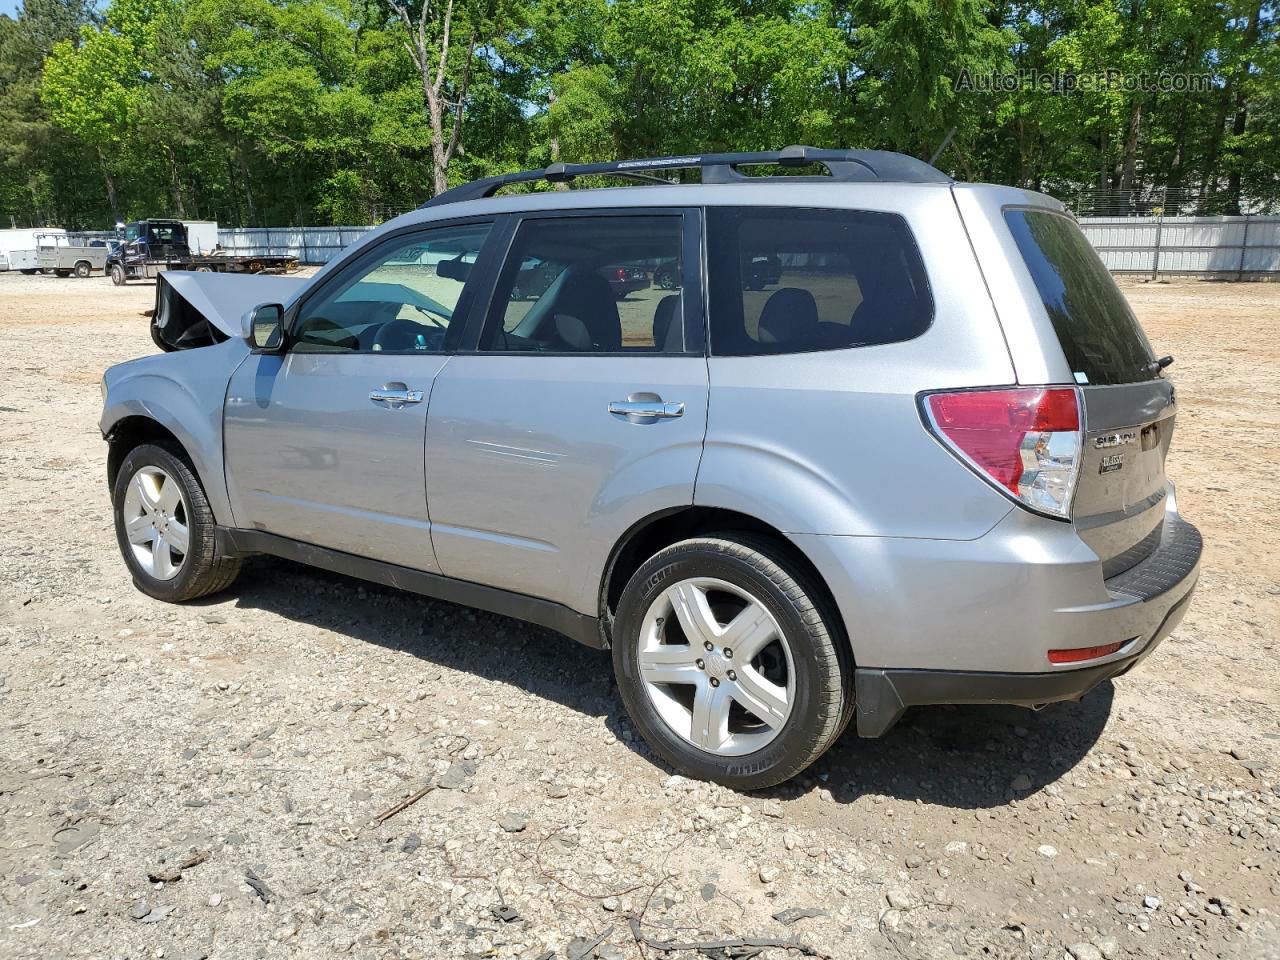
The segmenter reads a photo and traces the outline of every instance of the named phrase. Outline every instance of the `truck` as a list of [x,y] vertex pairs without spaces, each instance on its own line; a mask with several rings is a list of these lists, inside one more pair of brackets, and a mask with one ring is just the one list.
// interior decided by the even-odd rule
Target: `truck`
[[187,225],[182,220],[154,218],[127,223],[121,243],[107,258],[107,271],[116,286],[122,285],[131,279],[154,279],[160,272],[171,270],[230,273],[287,273],[297,268],[297,258],[284,255],[264,255],[232,256],[224,254],[217,248],[208,254],[192,252]]
[[[26,265],[34,256],[37,234],[61,234],[66,232],[60,228],[47,227],[43,228],[24,228],[0,229],[0,270],[17,270],[21,268],[14,261],[14,254],[30,253],[31,257],[20,256],[16,259]],[[24,265],[21,269],[30,268]]]
[[108,251],[105,245],[77,241],[62,232],[36,232],[33,237],[34,248],[9,251],[9,267],[29,275],[40,271],[60,277],[76,276],[82,278],[89,277],[94,269],[104,270]]

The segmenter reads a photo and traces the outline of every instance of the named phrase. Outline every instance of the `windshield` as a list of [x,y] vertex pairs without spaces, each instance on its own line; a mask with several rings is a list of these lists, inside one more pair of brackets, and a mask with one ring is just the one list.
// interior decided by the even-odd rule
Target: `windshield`
[[1069,218],[1046,210],[1008,209],[1004,214],[1070,365],[1077,384],[1120,384],[1150,379],[1156,374],[1151,347],[1119,288],[1077,224]]
[[151,224],[149,231],[151,242],[166,244],[183,242],[185,238],[182,225],[178,224]]

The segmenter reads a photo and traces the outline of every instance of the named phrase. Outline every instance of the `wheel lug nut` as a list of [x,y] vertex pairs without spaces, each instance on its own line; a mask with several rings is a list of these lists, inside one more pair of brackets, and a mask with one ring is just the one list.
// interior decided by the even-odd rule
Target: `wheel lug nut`
[[710,677],[710,683],[712,687],[717,687],[720,685],[720,681],[714,677]]
[[736,672],[730,669],[727,673],[727,678],[731,681],[736,681],[737,679]]
[[726,659],[732,659],[732,648],[724,648],[723,653]]
[[704,641],[704,649],[709,652],[713,650],[713,644],[709,641]]
[[705,669],[705,662],[700,658],[696,660],[696,664],[697,668],[701,670]]

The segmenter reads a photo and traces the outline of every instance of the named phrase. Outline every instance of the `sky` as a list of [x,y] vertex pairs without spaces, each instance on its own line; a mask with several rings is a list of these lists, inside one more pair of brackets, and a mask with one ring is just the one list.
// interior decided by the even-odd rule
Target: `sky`
[[0,14],[7,14],[12,17],[16,17],[16,11],[20,0],[0,0]]

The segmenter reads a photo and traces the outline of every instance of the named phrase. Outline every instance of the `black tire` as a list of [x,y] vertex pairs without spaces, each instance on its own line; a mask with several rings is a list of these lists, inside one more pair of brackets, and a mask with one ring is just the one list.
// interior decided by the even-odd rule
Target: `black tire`
[[[843,731],[853,713],[853,665],[847,642],[832,611],[828,611],[823,592],[804,575],[786,547],[766,539],[732,533],[688,539],[663,549],[641,566],[623,590],[613,628],[613,661],[620,692],[633,722],[654,752],[681,773],[743,790],[767,788],[794,777],[821,756]],[[746,591],[771,614],[790,647],[795,679],[795,699],[785,722],[763,749],[737,756],[722,756],[699,748],[668,726],[653,705],[636,664],[642,622],[648,609],[669,586],[687,578],[715,578]]]
[[[203,489],[186,457],[159,445],[145,444],[132,449],[121,464],[112,492],[113,514],[119,548],[137,588],[151,597],[168,602],[179,603],[222,591],[231,585],[239,573],[242,560],[237,556],[224,556],[218,550],[215,533],[215,521]],[[178,572],[171,580],[159,579],[151,575],[136,558],[126,532],[123,507],[128,486],[140,469],[148,466],[157,467],[178,482],[183,498],[190,546]]]
[[34,275],[38,272],[36,268],[24,268],[20,269],[20,273],[24,275]]
[[114,285],[119,286],[123,286],[127,281],[127,277],[124,269],[120,263],[112,263],[109,268],[109,274]]
[[82,279],[90,276],[92,268],[88,261],[80,261],[75,264],[74,271],[75,276]]
[[67,269],[56,269],[54,272],[57,277],[62,278],[66,278],[71,276],[72,271]]

